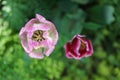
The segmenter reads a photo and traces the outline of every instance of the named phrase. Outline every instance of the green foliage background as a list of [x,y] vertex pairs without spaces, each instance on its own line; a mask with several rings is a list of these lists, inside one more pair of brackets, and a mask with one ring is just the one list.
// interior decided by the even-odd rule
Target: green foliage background
[[[120,78],[120,38],[119,40],[120,34],[120,0],[0,0],[0,80],[119,80]],[[41,60],[33,59],[29,58],[25,53],[20,43],[20,39],[18,35],[20,30],[22,26],[24,26],[27,21],[35,16],[36,13],[43,15],[45,18],[51,21],[55,24],[57,29],[59,33],[59,40],[54,51],[53,52],[49,57],[45,57],[45,58]],[[63,45],[72,38],[75,34],[81,34],[86,35],[86,37],[92,41],[94,49],[94,54],[90,57],[79,60],[70,59],[66,59],[64,50]]]

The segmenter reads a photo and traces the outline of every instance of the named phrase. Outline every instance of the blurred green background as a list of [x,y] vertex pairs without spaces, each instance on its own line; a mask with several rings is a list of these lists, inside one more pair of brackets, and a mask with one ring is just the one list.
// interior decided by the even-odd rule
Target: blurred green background
[[[0,80],[120,80],[120,0],[0,0]],[[55,24],[57,29],[59,33],[59,40],[54,51],[53,52],[50,56],[43,59],[42,60],[34,59],[29,58],[25,53],[20,43],[19,33],[20,29],[24,26],[27,21],[34,17],[36,13],[43,15],[45,18],[51,21]],[[66,42],[70,40],[75,34],[81,34],[86,35],[86,37],[92,41],[94,49],[94,52],[92,56],[87,58],[84,58],[80,60],[68,59],[65,56],[65,52],[63,46]]]

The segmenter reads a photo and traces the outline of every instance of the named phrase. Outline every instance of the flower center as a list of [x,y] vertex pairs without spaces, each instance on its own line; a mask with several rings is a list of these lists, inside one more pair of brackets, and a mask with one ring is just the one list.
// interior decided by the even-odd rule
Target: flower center
[[86,46],[85,45],[81,40],[80,50],[84,50]]
[[32,40],[37,41],[37,42],[40,41],[45,40],[45,38],[43,36],[44,31],[40,30],[36,30],[36,32],[35,30],[32,36]]

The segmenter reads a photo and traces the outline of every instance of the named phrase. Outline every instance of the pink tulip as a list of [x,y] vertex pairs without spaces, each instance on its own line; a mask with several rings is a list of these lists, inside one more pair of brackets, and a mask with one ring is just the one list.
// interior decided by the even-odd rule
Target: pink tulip
[[90,40],[85,39],[85,37],[81,35],[77,35],[79,34],[75,35],[71,41],[66,43],[64,46],[66,54],[67,59],[68,58],[81,59],[81,58],[91,56],[93,52],[93,48]]
[[21,39],[21,42],[22,46],[27,54],[31,57],[33,58],[37,58],[41,59],[45,57],[43,56],[49,56],[52,52],[53,51],[56,44],[58,40],[58,33],[53,23],[47,20],[42,16],[38,14],[36,14],[36,18],[34,18],[27,22],[25,26],[23,27],[22,28],[20,31],[19,35]]

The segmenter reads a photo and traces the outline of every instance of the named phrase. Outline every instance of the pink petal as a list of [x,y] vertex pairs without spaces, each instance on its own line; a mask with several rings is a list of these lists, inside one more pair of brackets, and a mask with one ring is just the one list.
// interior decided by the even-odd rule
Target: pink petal
[[37,19],[36,18],[32,18],[34,19],[29,20],[24,27],[25,29],[25,31],[27,31],[31,29],[34,23],[39,23]]
[[27,32],[25,32],[25,28],[23,26],[22,29],[20,31],[19,35],[21,39],[21,42],[22,46],[27,53],[29,52],[29,50],[27,42],[27,36],[26,38]]
[[39,24],[33,24],[33,28],[36,30],[40,30],[47,31],[51,28],[45,24],[41,24],[43,23]]
[[66,54],[68,54],[70,50],[70,43],[66,43],[64,46]]
[[21,29],[19,34],[20,38],[24,38],[25,28],[23,26],[22,29]]
[[44,55],[45,54],[47,56],[49,56],[52,52],[54,50],[54,46],[48,46],[50,47],[46,47]]
[[80,35],[78,34],[74,36],[77,36],[75,37],[83,38],[86,36],[84,35]]
[[50,28],[51,29],[47,32],[49,32],[49,36],[51,37],[53,45],[55,45],[57,43],[58,39],[58,33],[54,24],[47,20],[44,22],[44,23],[48,25]]
[[79,55],[72,50],[74,49],[71,49],[71,46],[69,42],[67,43],[66,44],[64,47],[66,52],[67,57],[66,55],[67,58],[69,54],[70,56],[74,57],[77,57]]
[[37,55],[33,55],[37,53],[32,52],[34,53],[30,53],[29,55],[32,59],[33,58],[43,59],[45,57],[41,54]]
[[49,26],[48,26],[45,24],[33,24],[33,26],[27,30],[28,34],[27,34],[29,39],[30,38],[31,38],[34,32],[34,31],[38,30],[42,30],[48,33],[49,28],[50,30]]
[[67,59],[68,58],[72,58],[71,54],[70,56],[71,53],[69,51],[69,43],[66,43],[64,46]]
[[42,52],[42,48],[37,49],[35,51],[35,49],[27,55],[31,56],[29,57],[41,59],[45,57],[44,56]]
[[42,16],[38,14],[36,14],[36,18],[40,21],[38,22],[44,22],[46,19]]
[[27,53],[29,53],[29,49],[28,44],[26,36],[25,38],[22,38],[21,42],[22,46]]
[[46,40],[41,41],[37,42],[30,39],[28,39],[28,45],[31,52],[32,50],[37,48],[40,47],[44,47],[48,46],[48,45],[46,41]]
[[28,45],[30,52],[32,51],[34,47],[38,46],[38,43],[30,39],[28,39]]
[[73,58],[70,54],[72,53],[68,52],[66,55],[67,58]]
[[75,53],[76,52],[79,56],[79,51],[78,53],[80,46],[81,43],[79,38],[75,36],[71,42],[71,46]]
[[86,40],[88,45],[87,49],[88,51],[86,56],[91,56],[93,53],[93,49],[92,44],[90,40]]

